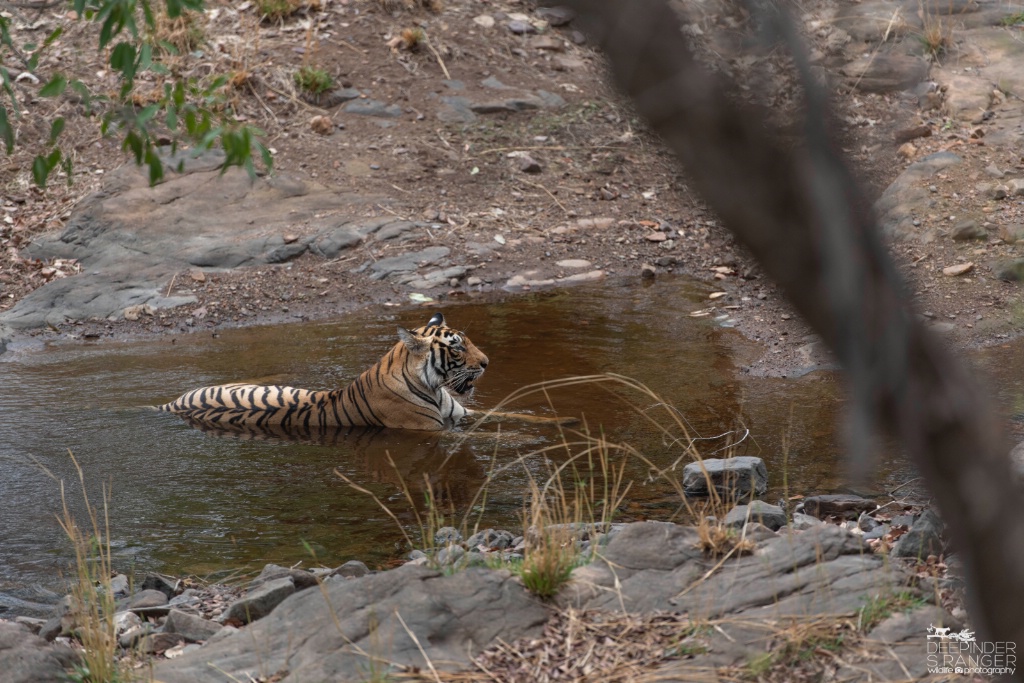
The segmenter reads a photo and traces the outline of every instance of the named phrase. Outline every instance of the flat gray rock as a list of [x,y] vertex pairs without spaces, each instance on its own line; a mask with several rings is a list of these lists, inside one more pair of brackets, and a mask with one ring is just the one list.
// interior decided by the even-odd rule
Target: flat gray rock
[[42,638],[33,634],[24,626],[9,622],[0,622],[0,678],[6,683],[65,683],[69,680],[65,671],[79,661],[79,656],[71,649],[62,645],[51,645]]
[[715,619],[726,615],[761,620],[798,615],[853,612],[869,597],[879,592],[893,590],[905,582],[905,576],[885,560],[872,554],[860,540],[839,527],[825,526],[764,541],[755,554],[732,560],[704,579],[716,562],[705,557],[697,546],[697,530],[671,524],[649,522],[630,525],[614,536],[598,560],[573,571],[573,581],[557,596],[560,606],[640,612],[659,610],[689,613],[693,619]]
[[932,240],[935,236],[926,232],[924,228],[914,225],[915,220],[929,212],[936,203],[932,195],[922,184],[944,169],[962,163],[962,159],[951,152],[938,152],[912,164],[895,179],[877,201],[875,207],[883,233],[888,237],[926,242]]
[[380,280],[394,274],[417,270],[420,267],[433,264],[448,256],[451,250],[447,247],[434,246],[415,252],[411,252],[378,260],[369,265],[368,270],[372,279]]
[[250,592],[244,597],[232,603],[220,618],[222,623],[238,622],[242,624],[247,624],[263,618],[269,614],[288,597],[296,592],[295,583],[289,575],[284,577],[266,581]]
[[[284,176],[251,179],[244,170],[231,169],[220,175],[221,157],[212,153],[199,159],[182,158],[186,173],[168,172],[165,181],[151,189],[144,174],[129,164],[107,175],[102,190],[88,197],[77,209],[62,233],[40,236],[24,255],[40,259],[63,258],[77,259],[83,267],[83,274],[56,280],[32,292],[0,317],[0,340],[10,337],[8,332],[59,324],[69,320],[119,317],[127,307],[148,305],[155,310],[194,303],[193,296],[167,294],[172,275],[187,268],[226,268],[287,262],[310,249],[333,256],[368,234],[357,220],[340,224],[355,234],[339,233],[338,214],[360,215],[380,198],[336,192],[318,184]],[[283,237],[303,223],[311,237],[287,242]],[[373,231],[397,220],[370,219]]]
[[[508,642],[520,637],[540,635],[548,610],[506,572],[472,568],[450,576],[421,567],[407,566],[387,572],[325,584],[324,591],[312,590],[292,595],[267,617],[234,634],[218,638],[197,651],[157,664],[153,676],[164,683],[211,683],[284,673],[281,683],[311,683],[364,680],[367,673],[367,653],[385,656],[389,662],[427,669],[420,646],[438,670],[450,671],[469,666],[470,658],[498,637]],[[408,633],[415,634],[419,647]]]

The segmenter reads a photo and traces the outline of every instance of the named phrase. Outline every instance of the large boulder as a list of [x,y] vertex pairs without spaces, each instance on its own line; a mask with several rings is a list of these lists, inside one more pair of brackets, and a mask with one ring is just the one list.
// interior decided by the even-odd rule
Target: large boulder
[[16,623],[0,621],[0,678],[6,683],[65,683],[68,679],[66,670],[79,662],[79,655],[65,645],[51,645],[42,638],[33,634],[25,627]]
[[713,487],[718,494],[730,500],[739,500],[762,494],[767,490],[767,471],[762,458],[750,456],[738,456],[733,458],[723,459],[711,458],[687,464],[683,473],[683,485],[687,495],[707,495]]

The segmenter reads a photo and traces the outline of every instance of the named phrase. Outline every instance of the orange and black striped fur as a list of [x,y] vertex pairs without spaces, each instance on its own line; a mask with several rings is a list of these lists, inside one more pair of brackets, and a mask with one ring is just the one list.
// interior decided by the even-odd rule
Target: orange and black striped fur
[[[274,426],[305,429],[322,426],[381,427],[437,431],[454,428],[467,415],[484,416],[479,412],[465,408],[452,395],[470,396],[489,359],[462,333],[446,326],[443,315],[437,312],[425,326],[411,331],[399,327],[399,342],[380,360],[343,390],[318,391],[289,387],[246,384],[231,384],[195,389],[156,409],[178,414],[191,422],[230,428],[244,425],[254,427]],[[500,414],[505,417],[533,422],[562,421],[555,418]]]

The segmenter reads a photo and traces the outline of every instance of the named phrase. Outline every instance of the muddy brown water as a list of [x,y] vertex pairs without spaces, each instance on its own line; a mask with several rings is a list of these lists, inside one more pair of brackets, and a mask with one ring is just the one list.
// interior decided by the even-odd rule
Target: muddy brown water
[[[561,442],[556,428],[506,424],[500,437],[420,434],[394,431],[341,433],[310,441],[262,440],[210,435],[191,428],[175,416],[139,408],[172,399],[191,388],[237,380],[331,389],[345,383],[380,357],[396,340],[395,328],[424,325],[434,309],[376,308],[333,321],[236,330],[137,343],[77,344],[8,353],[0,359],[0,604],[11,613],[30,612],[34,602],[49,602],[69,564],[70,550],[54,518],[60,509],[60,479],[73,511],[83,520],[81,493],[68,450],[80,461],[92,503],[100,503],[105,485],[116,567],[139,574],[148,570],[222,578],[231,570],[258,571],[265,562],[335,565],[353,558],[377,567],[409,550],[397,523],[368,495],[354,491],[335,474],[336,468],[385,502],[416,541],[419,533],[414,514],[400,488],[407,481],[418,504],[422,504],[425,474],[462,521],[518,529],[528,475],[543,477],[548,463],[565,461],[562,450],[517,461],[517,457]],[[693,318],[689,312],[707,305],[707,286],[680,279],[663,279],[649,286],[611,284],[562,292],[515,296],[498,303],[464,303],[443,308],[450,325],[466,332],[491,360],[474,398],[475,407],[490,407],[522,386],[542,380],[614,372],[640,380],[686,418],[694,434],[707,437],[750,430],[738,452],[764,457],[770,472],[770,502],[785,494],[840,491],[843,481],[834,432],[842,388],[833,373],[815,372],[798,379],[753,379],[738,370],[752,352],[751,344],[710,318]],[[664,407],[647,397],[590,384],[527,397],[509,406],[515,410],[583,416],[591,429],[613,442],[628,442],[664,469],[682,454],[620,397],[622,393],[663,425],[669,423]],[[620,519],[666,519],[679,512],[679,499],[667,483],[646,481],[647,466],[629,459],[625,473],[632,482]],[[881,488],[910,476],[898,458],[880,463],[877,485]],[[484,506],[473,498],[491,469],[497,467]],[[706,455],[726,444],[722,438],[700,444]]]

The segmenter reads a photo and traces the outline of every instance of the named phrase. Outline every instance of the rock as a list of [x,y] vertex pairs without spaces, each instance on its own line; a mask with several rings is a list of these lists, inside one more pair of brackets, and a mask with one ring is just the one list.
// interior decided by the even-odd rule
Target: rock
[[1003,225],[999,228],[998,235],[1000,240],[1008,244],[1013,244],[1024,240],[1024,223],[1013,223]]
[[177,579],[154,573],[148,573],[145,577],[141,585],[141,590],[158,590],[164,593],[168,599],[173,598],[176,594],[179,583]]
[[962,162],[961,158],[949,152],[940,152],[926,157],[912,164],[899,175],[882,194],[875,205],[881,227],[886,235],[898,239],[914,239],[918,241],[926,241],[930,238],[915,224],[916,216],[930,211],[935,199],[923,185],[937,173]]
[[486,29],[493,28],[495,24],[495,20],[493,16],[485,14],[477,16],[473,18],[474,23]]
[[657,271],[654,265],[648,263],[644,263],[641,267],[641,278],[646,279],[655,279]]
[[820,519],[812,516],[800,513],[794,513],[792,517],[791,527],[798,531],[806,530],[824,524]]
[[573,57],[562,55],[556,55],[552,61],[552,66],[555,70],[562,71],[574,71],[584,68],[587,64],[587,62],[577,57]]
[[5,683],[65,683],[68,679],[67,670],[80,662],[80,656],[65,645],[51,645],[43,638],[33,634],[23,625],[7,622],[0,622],[0,672]]
[[488,550],[503,550],[512,546],[514,538],[510,532],[503,530],[497,530],[489,528],[472,535],[466,542],[467,548],[473,548],[482,547]]
[[1024,258],[1017,258],[1001,262],[995,266],[996,277],[1003,280],[1012,281],[1024,281]]
[[402,116],[403,112],[400,106],[394,104],[388,105],[383,102],[372,99],[356,99],[350,101],[342,107],[342,111],[350,114],[382,118],[397,118]]
[[557,283],[561,284],[591,282],[603,279],[605,275],[603,270],[593,270],[583,273],[578,273],[561,278]]
[[848,681],[866,681],[925,680],[930,678],[929,661],[924,643],[935,643],[926,639],[929,627],[946,627],[957,633],[964,625],[940,607],[933,605],[925,605],[909,611],[895,610],[865,636],[867,642],[875,643],[884,648],[885,656],[868,658],[855,664],[843,664],[835,674],[835,680]]
[[723,521],[724,525],[730,527],[741,527],[750,522],[757,522],[774,531],[784,527],[788,521],[785,511],[781,508],[764,502],[760,500],[753,500],[749,504],[736,506],[728,513]]
[[256,578],[250,583],[250,590],[253,590],[270,581],[276,580],[285,577],[290,577],[297,591],[316,586],[318,582],[316,576],[311,572],[301,569],[285,567],[273,564],[267,564]]
[[556,266],[560,268],[573,269],[577,269],[588,268],[592,265],[590,261],[582,259],[564,259],[556,262]]
[[219,620],[222,624],[230,622],[245,624],[261,619],[269,614],[283,601],[295,592],[295,584],[290,576],[281,578],[269,580],[243,598],[236,601],[222,614]]
[[552,35],[547,34],[534,37],[529,40],[529,48],[536,50],[555,52],[564,52],[565,46],[562,40]]
[[683,476],[683,485],[687,495],[708,495],[710,487],[714,487],[717,492],[728,499],[734,495],[738,499],[750,496],[763,494],[767,489],[767,471],[762,458],[750,456],[739,456],[726,459],[706,459],[700,462],[689,463],[685,466]]
[[934,510],[928,508],[917,519],[907,533],[900,537],[892,549],[891,554],[896,557],[924,560],[931,555],[940,556],[945,548],[941,537],[944,530],[944,524]]
[[970,219],[956,223],[951,234],[952,239],[956,241],[973,240],[984,240],[988,238],[988,234],[984,228],[978,225],[977,221]]
[[447,526],[438,529],[434,536],[434,543],[438,546],[442,546],[462,542],[463,537],[460,531],[453,527]]
[[142,653],[149,654],[161,654],[167,650],[184,642],[184,637],[180,634],[165,632],[158,632],[143,636],[137,646]]
[[[155,311],[196,302],[195,296],[166,293],[173,274],[205,268],[221,269],[263,264],[306,249],[302,241],[287,246],[281,237],[302,221],[312,241],[338,224],[338,216],[359,216],[380,197],[366,197],[328,189],[309,180],[302,180],[280,173],[252,180],[244,170],[232,168],[221,174],[223,154],[209,153],[192,160],[188,151],[163,158],[165,169],[183,163],[185,173],[169,173],[159,185],[149,188],[148,175],[129,164],[104,175],[104,187],[78,204],[61,234],[37,236],[21,255],[44,260],[59,258],[77,259],[84,271],[77,275],[55,279],[30,293],[0,315],[0,327],[15,331],[62,324],[68,319],[121,317],[126,308],[148,305]],[[287,253],[276,251],[282,247],[293,250]],[[191,281],[182,277],[182,286]]]
[[437,570],[406,565],[393,570],[346,581],[326,583],[324,591],[307,591],[290,598],[269,616],[237,632],[207,643],[201,650],[186,653],[176,659],[157,662],[152,677],[165,683],[212,683],[227,680],[247,680],[254,671],[276,672],[287,669],[289,681],[357,681],[366,678],[366,653],[383,654],[381,648],[387,646],[387,661],[402,666],[426,670],[425,656],[439,671],[453,671],[472,666],[470,659],[498,638],[509,643],[521,637],[539,637],[549,613],[509,572],[472,568],[447,577]]
[[921,125],[897,131],[894,136],[895,142],[900,145],[922,137],[930,137],[932,133],[931,127],[926,125]]
[[899,146],[897,153],[904,158],[910,160],[917,156],[918,150],[912,143],[907,142]]
[[667,236],[664,232],[658,231],[652,231],[654,232],[647,233],[644,237],[647,241],[652,242],[663,242],[667,240]]
[[179,635],[189,642],[203,642],[208,640],[221,629],[223,625],[213,621],[178,610],[171,610],[168,614],[163,627],[165,632]]
[[432,246],[417,252],[410,252],[378,260],[369,265],[370,277],[376,280],[381,280],[393,274],[411,271],[415,270],[423,266],[435,263],[449,255],[451,249],[441,246]]
[[350,560],[334,570],[331,574],[351,578],[356,578],[364,576],[370,573],[370,570],[365,563],[357,560]]
[[71,596],[65,596],[54,608],[53,615],[40,627],[39,636],[48,641],[53,641],[56,637],[70,634],[76,626],[76,621],[74,616],[71,611],[72,600]]
[[1010,193],[1014,196],[1024,196],[1024,179],[1020,178],[1016,178],[1006,182]]
[[767,526],[760,523],[751,521],[744,524],[741,532],[741,536],[758,544],[763,541],[777,536],[776,532]]
[[138,321],[143,315],[152,316],[155,314],[155,310],[150,304],[139,304],[127,307],[123,310],[122,314],[125,320],[132,321]]
[[508,30],[517,35],[531,34],[536,32],[536,28],[528,21],[520,20],[512,20],[506,23]]
[[334,129],[334,123],[329,117],[322,115],[316,115],[310,121],[310,128],[316,133],[323,136],[330,135]]
[[961,276],[968,273],[974,269],[974,262],[965,262],[955,265],[946,267],[942,269],[944,275],[953,277],[957,276]]
[[436,557],[436,561],[439,566],[444,567],[454,566],[466,555],[466,550],[459,545],[450,545],[438,550]]
[[130,610],[151,608],[163,606],[167,604],[169,599],[165,593],[156,589],[144,589],[133,595],[127,599],[126,608]]
[[833,494],[807,497],[803,502],[803,510],[805,514],[821,519],[832,517],[843,519],[857,519],[862,512],[871,512],[877,508],[877,504],[859,496],[848,494]]
[[[767,540],[754,555],[730,560],[726,570],[709,574],[705,556],[698,547],[697,530],[668,523],[647,522],[631,524],[618,533],[594,561],[573,571],[573,580],[555,598],[560,608],[620,610],[625,603],[630,612],[661,610],[689,614],[690,618],[717,619],[729,615],[721,624],[751,618],[759,622],[784,616],[855,611],[871,596],[903,585],[905,575],[883,558],[871,555],[859,539],[836,527],[828,525]],[[700,671],[701,661],[687,660],[691,671]],[[696,583],[700,588],[689,590]]]
[[853,87],[863,92],[878,93],[894,92],[910,88],[920,83],[929,75],[929,63],[918,57],[893,53],[880,53],[858,58],[839,69],[840,73],[848,77],[847,82]]
[[542,172],[543,168],[540,163],[528,154],[523,154],[518,156],[517,161],[517,167],[522,172],[530,174],[537,174]]
[[1004,177],[1005,173],[997,167],[995,163],[992,163],[984,169],[986,174],[993,178],[1000,179]]
[[546,21],[553,27],[559,27],[569,24],[576,16],[575,11],[570,8],[563,6],[557,6],[553,7],[539,7],[533,12],[537,17]]

